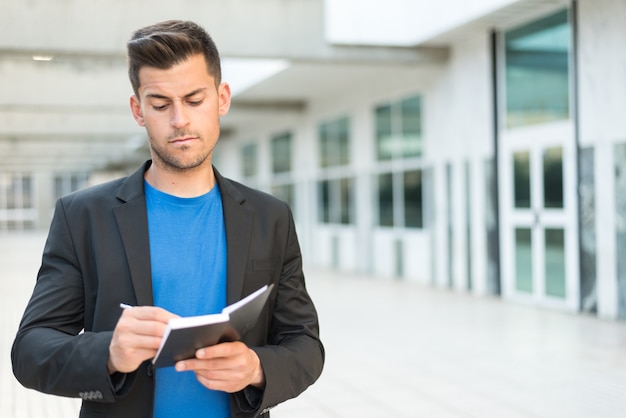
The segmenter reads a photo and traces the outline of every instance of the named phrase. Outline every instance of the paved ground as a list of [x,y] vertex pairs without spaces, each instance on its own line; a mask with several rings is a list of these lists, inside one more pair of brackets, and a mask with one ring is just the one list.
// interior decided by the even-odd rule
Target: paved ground
[[[299,398],[284,403],[272,411],[272,417],[347,417],[522,418],[626,417],[626,324],[599,320],[583,316],[558,313],[416,285],[355,276],[341,276],[328,272],[308,271],[308,286],[318,306],[327,356],[325,371],[319,381]],[[43,236],[31,235],[0,235],[0,418],[64,418],[78,416],[78,401],[44,395],[22,388],[12,376],[9,352],[17,325],[33,284],[43,244]]]

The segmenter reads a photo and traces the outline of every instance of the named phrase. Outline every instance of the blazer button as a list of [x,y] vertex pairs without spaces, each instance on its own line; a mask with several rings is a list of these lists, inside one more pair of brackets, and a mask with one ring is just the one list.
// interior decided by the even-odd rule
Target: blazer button
[[148,364],[146,370],[146,372],[149,377],[153,377],[153,366],[152,364]]

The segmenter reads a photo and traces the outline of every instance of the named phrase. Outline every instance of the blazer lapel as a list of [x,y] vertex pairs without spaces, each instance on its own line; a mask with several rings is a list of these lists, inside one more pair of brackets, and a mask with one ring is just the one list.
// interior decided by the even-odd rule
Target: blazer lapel
[[153,305],[152,283],[148,232],[147,213],[144,192],[144,173],[151,163],[148,162],[125,180],[117,196],[123,203],[113,209],[123,243],[130,271],[132,282],[138,305]]
[[242,295],[244,280],[248,259],[248,249],[250,244],[250,240],[253,220],[253,211],[244,206],[245,198],[234,186],[230,181],[221,176],[219,172],[214,168],[215,175],[220,188],[222,199],[225,227],[227,238],[227,303],[231,304],[241,299]]

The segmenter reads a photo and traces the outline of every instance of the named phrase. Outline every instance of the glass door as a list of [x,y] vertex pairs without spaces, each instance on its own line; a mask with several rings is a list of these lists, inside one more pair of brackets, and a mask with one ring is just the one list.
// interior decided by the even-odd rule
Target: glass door
[[577,184],[576,146],[572,107],[572,35],[569,9],[562,9],[506,31],[502,35],[502,67],[499,72],[503,93],[499,105],[502,124],[499,128],[499,164],[498,169],[503,297],[574,311],[578,309],[579,292]]
[[505,297],[566,310],[574,311],[578,309],[579,284],[576,185],[576,159],[573,129],[569,123],[565,122],[537,128],[516,130],[503,135],[499,172],[501,176],[500,189],[502,248],[503,261],[502,272]]

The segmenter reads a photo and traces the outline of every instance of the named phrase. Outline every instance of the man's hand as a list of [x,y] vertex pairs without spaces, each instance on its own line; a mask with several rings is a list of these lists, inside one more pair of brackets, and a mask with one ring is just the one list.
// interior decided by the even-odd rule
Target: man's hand
[[223,343],[201,349],[196,352],[196,358],[177,362],[176,371],[194,371],[199,382],[209,389],[233,393],[241,390],[250,385],[260,388],[265,386],[265,377],[258,356],[242,342],[233,342],[229,343]]
[[128,373],[137,369],[142,362],[155,356],[160,344],[169,319],[177,317],[177,316],[161,308],[156,307],[142,306],[124,310],[114,330],[112,339],[109,348],[109,357],[107,365],[110,374],[117,372]]

